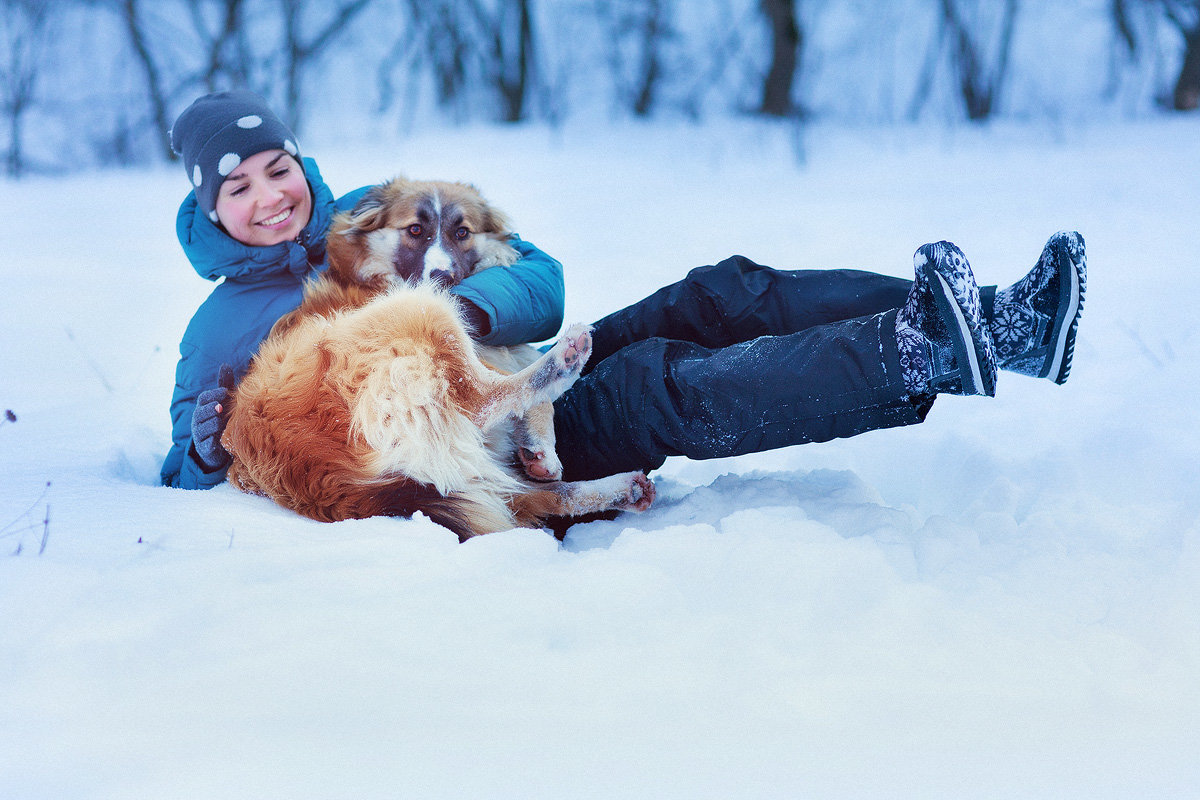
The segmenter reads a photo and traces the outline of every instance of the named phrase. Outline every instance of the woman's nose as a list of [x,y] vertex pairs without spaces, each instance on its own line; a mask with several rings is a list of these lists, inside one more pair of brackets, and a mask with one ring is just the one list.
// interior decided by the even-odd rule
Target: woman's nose
[[274,205],[284,194],[276,187],[268,183],[260,184],[256,197],[257,201],[260,205]]

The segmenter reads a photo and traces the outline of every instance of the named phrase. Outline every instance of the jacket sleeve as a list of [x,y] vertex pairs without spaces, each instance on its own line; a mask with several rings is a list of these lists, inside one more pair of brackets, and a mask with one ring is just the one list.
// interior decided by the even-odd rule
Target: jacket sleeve
[[[172,420],[172,445],[164,460],[160,475],[163,486],[190,489],[209,489],[224,481],[228,467],[209,472],[196,456],[191,437],[191,420],[199,392],[218,386],[219,365],[207,370],[199,362],[199,357],[185,352],[181,356],[176,373],[176,383],[170,408]],[[205,376],[209,371],[211,380],[206,381]]]
[[511,266],[489,268],[470,276],[451,290],[455,294],[477,306],[487,318],[489,324],[487,333],[479,337],[480,344],[504,346],[541,341],[553,337],[562,326],[565,309],[565,287],[561,263],[514,234],[510,241],[521,257]]

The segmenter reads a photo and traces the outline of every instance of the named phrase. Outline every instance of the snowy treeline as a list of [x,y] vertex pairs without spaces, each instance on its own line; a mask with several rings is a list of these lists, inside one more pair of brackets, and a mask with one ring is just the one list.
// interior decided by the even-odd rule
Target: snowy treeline
[[700,0],[676,3],[665,0],[0,0],[0,150],[7,175],[170,159],[166,130],[177,113],[198,93],[245,85],[269,97],[300,132],[322,120],[381,122],[403,132],[426,122],[558,122],[579,116],[711,118],[716,115],[751,114],[877,124],[917,119],[984,120],[995,117],[1068,119],[1098,113],[1137,116],[1161,106],[1194,109],[1200,92],[1200,0]]

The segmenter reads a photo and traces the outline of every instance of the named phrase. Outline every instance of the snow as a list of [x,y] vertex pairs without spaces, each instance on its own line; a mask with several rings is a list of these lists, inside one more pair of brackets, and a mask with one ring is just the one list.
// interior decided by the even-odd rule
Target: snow
[[1023,275],[1056,229],[1085,234],[1091,275],[1073,371],[1065,387],[1002,372],[996,399],[941,397],[923,425],[716,462],[671,461],[656,476],[660,499],[648,513],[573,527],[562,544],[539,530],[499,533],[463,543],[423,518],[317,524],[227,487],[194,493],[158,487],[178,336],[210,286],[191,271],[173,238],[174,211],[188,184],[177,166],[0,182],[3,289],[0,301],[0,406],[18,416],[0,427],[0,792],[11,798],[1108,798],[1200,796],[1195,737],[1200,725],[1200,437],[1194,393],[1200,383],[1195,222],[1200,193],[1196,119],[1181,117],[1056,126],[804,128],[749,122],[427,130],[373,144],[365,131],[305,142],[337,193],[397,174],[474,181],[516,220],[519,233],[566,263],[569,321],[590,321],[701,265],[737,252],[778,267],[861,267],[908,276],[915,247],[944,237],[962,246],[982,282],[1008,284]]

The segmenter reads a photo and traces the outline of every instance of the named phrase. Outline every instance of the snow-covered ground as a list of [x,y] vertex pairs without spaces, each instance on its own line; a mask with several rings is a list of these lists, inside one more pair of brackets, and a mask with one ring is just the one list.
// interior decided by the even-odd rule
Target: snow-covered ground
[[314,523],[228,488],[194,493],[158,487],[179,334],[210,286],[192,273],[173,238],[173,215],[187,183],[177,167],[0,182],[0,406],[17,414],[0,432],[0,798],[1192,798],[1200,796],[1200,529],[1196,217],[1200,204],[1199,121],[1179,117],[1088,126],[807,130],[748,123],[426,131],[386,145],[307,143],[336,192],[396,174],[472,180],[515,218],[519,232],[567,265],[569,321],[590,321],[701,265],[737,252],[773,266],[859,267],[908,276],[915,247],[945,237],[962,246],[981,281],[1006,284],[1023,275],[1056,229],[1079,229],[1088,240],[1089,288],[1073,373],[1065,387],[1002,372],[996,399],[942,397],[924,425],[719,462],[671,461],[656,477],[660,499],[649,513],[573,527],[563,543],[537,530],[494,534],[465,543],[423,519]]

